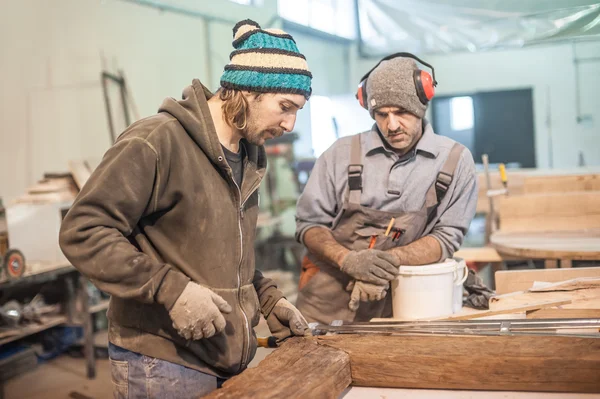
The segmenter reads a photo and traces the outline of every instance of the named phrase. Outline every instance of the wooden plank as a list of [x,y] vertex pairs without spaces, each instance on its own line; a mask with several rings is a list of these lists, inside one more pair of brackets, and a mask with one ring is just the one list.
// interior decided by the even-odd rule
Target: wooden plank
[[550,336],[397,336],[340,334],[318,337],[318,343],[343,350],[350,355],[353,385],[375,387],[438,389],[566,392],[600,392],[600,338],[590,338]]
[[544,267],[547,269],[554,269],[558,267],[558,260],[554,259],[548,259],[544,261]]
[[269,354],[257,367],[249,369],[225,382],[222,388],[202,398],[218,399],[227,398],[259,398],[263,399],[296,398],[337,398],[351,383],[350,357],[345,352],[326,346],[319,345],[314,339],[294,338],[288,340],[278,349]]
[[600,228],[600,191],[586,191],[581,192],[574,192],[543,194],[539,194],[499,197],[497,201],[500,219],[499,228],[502,232],[525,231],[579,230],[590,228]]
[[452,316],[435,319],[433,320],[468,320],[478,318],[524,312],[532,310],[542,309],[564,305],[571,303],[571,300],[565,299],[567,300],[559,300],[519,305],[515,306],[505,307],[482,311],[474,312],[467,314],[457,314]]
[[586,268],[558,269],[551,269],[545,270],[541,269],[527,270],[497,271],[495,275],[496,289],[497,294],[504,294],[519,291],[525,291],[532,287],[534,281],[556,282],[584,277],[600,277],[600,267],[588,267]]
[[509,307],[525,306],[542,302],[561,301],[570,301],[571,303],[562,305],[561,308],[568,309],[600,309],[600,288],[590,288],[571,291],[529,292],[516,292],[493,297],[490,299],[489,304],[491,310],[503,309]]
[[499,254],[495,248],[491,247],[479,247],[477,248],[462,248],[453,255],[456,257],[461,258],[467,261],[479,262],[486,263],[501,262],[505,259]]
[[563,268],[572,268],[572,260],[570,259],[562,259],[560,262],[560,267]]
[[528,194],[549,193],[556,192],[561,193],[573,191],[600,191],[600,174],[574,174],[576,175],[548,176],[529,176],[525,177],[523,187],[523,193]]
[[530,311],[526,312],[527,319],[558,319],[581,318],[600,318],[600,309],[578,309],[551,308],[547,309],[542,309]]

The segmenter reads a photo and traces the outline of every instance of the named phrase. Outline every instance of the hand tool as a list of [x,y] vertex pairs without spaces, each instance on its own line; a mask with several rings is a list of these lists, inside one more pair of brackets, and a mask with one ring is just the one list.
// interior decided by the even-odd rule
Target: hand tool
[[278,347],[277,342],[277,338],[273,336],[268,336],[270,337],[257,337],[257,345],[258,347],[267,348],[276,348]]

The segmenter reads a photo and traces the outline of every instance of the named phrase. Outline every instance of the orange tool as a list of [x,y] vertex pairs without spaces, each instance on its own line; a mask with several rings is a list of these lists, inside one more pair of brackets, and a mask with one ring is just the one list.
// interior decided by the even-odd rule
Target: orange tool
[[368,249],[372,249],[375,246],[377,238],[377,235],[372,235],[370,241],[368,248]]

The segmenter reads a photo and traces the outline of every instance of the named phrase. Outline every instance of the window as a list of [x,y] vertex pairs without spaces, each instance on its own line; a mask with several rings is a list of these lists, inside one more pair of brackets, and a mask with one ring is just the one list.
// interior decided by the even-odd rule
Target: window
[[311,124],[311,133],[313,153],[315,157],[319,157],[322,153],[334,143],[338,137],[334,118],[332,102],[330,97],[313,95],[310,100],[311,102],[310,110]]
[[452,130],[457,131],[467,130],[473,128],[474,120],[473,102],[472,97],[466,96],[461,97],[455,97],[451,99],[451,126]]
[[278,11],[280,16],[286,20],[334,35],[350,39],[356,38],[356,30],[354,6],[354,0],[278,0]]

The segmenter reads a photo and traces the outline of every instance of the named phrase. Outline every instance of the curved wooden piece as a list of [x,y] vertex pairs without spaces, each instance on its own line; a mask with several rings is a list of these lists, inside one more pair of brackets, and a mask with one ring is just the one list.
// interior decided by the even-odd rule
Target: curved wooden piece
[[555,259],[588,260],[600,260],[600,229],[585,229],[587,230],[544,232],[498,232],[493,234],[490,239],[491,244],[500,254],[524,258]]

